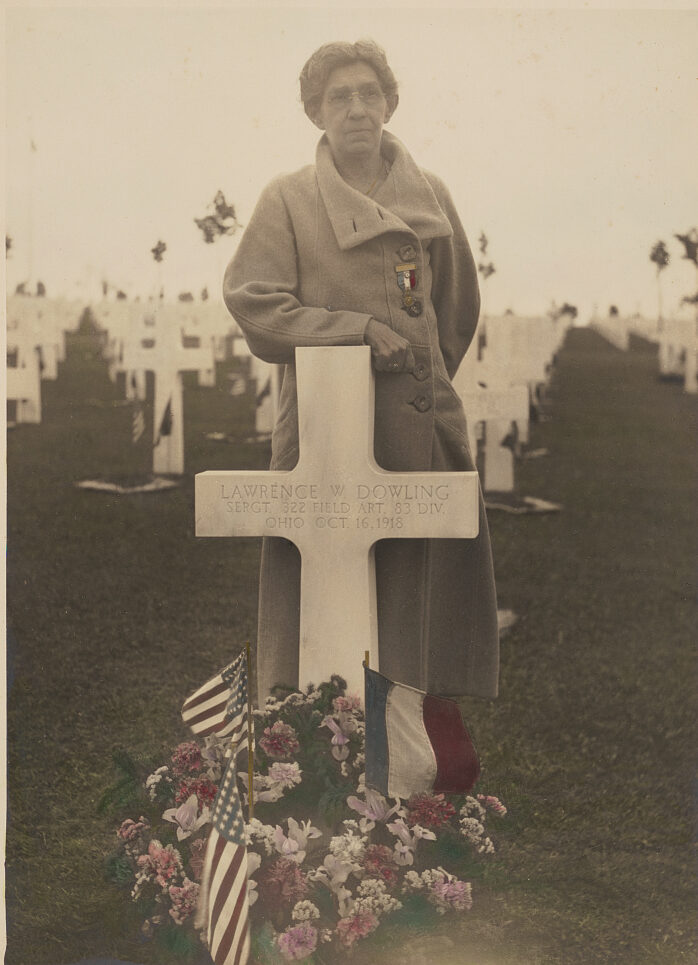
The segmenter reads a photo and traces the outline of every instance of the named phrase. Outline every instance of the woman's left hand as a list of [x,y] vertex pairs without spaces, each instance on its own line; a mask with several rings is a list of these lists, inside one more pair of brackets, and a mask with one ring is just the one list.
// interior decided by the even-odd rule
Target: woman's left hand
[[374,367],[377,371],[384,371],[393,373],[408,372],[414,370],[415,360],[410,343],[391,328],[372,317],[365,329],[364,340],[371,348]]

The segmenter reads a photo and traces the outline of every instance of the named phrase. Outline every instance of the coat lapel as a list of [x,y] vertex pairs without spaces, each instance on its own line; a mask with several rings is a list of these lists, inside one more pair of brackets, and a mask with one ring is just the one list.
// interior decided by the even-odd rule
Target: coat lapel
[[422,241],[440,237],[451,237],[452,229],[430,185],[405,148],[397,138],[384,131],[381,151],[392,164],[389,174],[372,199],[349,186],[340,176],[335,166],[328,142],[324,136],[318,144],[316,155],[316,170],[320,194],[324,203],[340,249],[347,250],[383,234],[391,232],[413,232]]

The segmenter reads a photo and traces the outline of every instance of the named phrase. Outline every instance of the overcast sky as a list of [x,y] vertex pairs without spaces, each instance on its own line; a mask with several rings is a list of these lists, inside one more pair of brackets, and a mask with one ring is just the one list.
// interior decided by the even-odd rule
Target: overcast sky
[[496,272],[484,285],[486,311],[545,312],[552,299],[576,303],[583,317],[614,302],[624,312],[656,313],[656,280],[648,251],[659,238],[667,243],[673,261],[663,276],[667,309],[696,289],[695,271],[672,235],[698,224],[696,54],[698,13],[690,10],[563,11],[389,8],[379,4],[371,8],[323,8],[9,8],[6,15],[7,119],[6,229],[13,245],[7,265],[9,291],[21,280],[43,280],[50,294],[93,297],[103,277],[132,295],[152,293],[160,281],[150,250],[160,238],[168,244],[161,275],[168,296],[208,285],[215,295],[237,237],[205,245],[195,223],[220,187],[245,224],[264,184],[275,175],[313,162],[318,132],[303,115],[296,79],[306,58],[324,41],[371,36],[385,48],[400,85],[400,105],[389,126],[421,165],[440,174],[450,187],[473,246],[484,230]]

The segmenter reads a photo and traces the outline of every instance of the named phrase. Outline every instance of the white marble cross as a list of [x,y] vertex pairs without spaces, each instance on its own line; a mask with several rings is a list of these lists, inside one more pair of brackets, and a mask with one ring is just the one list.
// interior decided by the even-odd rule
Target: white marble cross
[[[141,338],[124,347],[123,366],[126,370],[128,382],[134,372],[154,371],[155,378],[153,473],[180,474],[184,472],[183,391],[181,374],[185,371],[206,371],[214,368],[213,350],[211,344],[185,347],[181,330],[166,327],[159,318],[158,322],[149,335],[144,328]],[[169,406],[169,433],[160,432]]]
[[42,416],[41,393],[41,375],[38,348],[32,338],[8,331],[7,340],[8,356],[6,370],[6,400],[16,402],[16,411],[15,422],[20,423],[31,423],[40,424]]
[[315,347],[296,349],[300,453],[297,465],[291,471],[209,471],[196,475],[196,536],[282,536],[294,542],[301,553],[301,590],[299,686],[321,682],[336,672],[346,679],[351,693],[363,694],[362,658],[368,649],[371,667],[379,668],[373,544],[382,538],[475,538],[478,533],[478,481],[477,472],[388,472],[378,467],[373,455],[374,387],[369,347]]
[[510,447],[501,445],[511,431],[513,422],[519,429],[519,437],[522,442],[528,439],[529,399],[528,387],[523,384],[509,384],[504,381],[501,374],[472,359],[468,352],[453,380],[453,384],[463,403],[467,421],[469,442],[472,454],[476,459],[477,447],[476,425],[484,424],[484,450],[483,487],[486,492],[512,492],[514,488],[514,455]]

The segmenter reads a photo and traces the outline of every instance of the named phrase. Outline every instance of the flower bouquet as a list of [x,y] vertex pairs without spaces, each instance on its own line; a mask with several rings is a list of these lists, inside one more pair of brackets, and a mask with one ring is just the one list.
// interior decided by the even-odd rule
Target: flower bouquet
[[[503,818],[507,809],[495,796],[417,793],[405,800],[390,800],[364,783],[365,725],[360,698],[346,695],[344,681],[334,676],[329,682],[303,692],[283,693],[268,699],[264,707],[253,712],[255,743],[253,781],[254,816],[246,822],[248,897],[252,943],[249,961],[265,965],[299,961],[316,964],[339,962],[361,943],[380,942],[380,935],[409,921],[436,922],[440,915],[465,913],[472,905],[471,882],[495,847],[486,827],[489,818]],[[226,742],[211,736],[177,745],[168,763],[142,775],[130,759],[121,759],[124,780],[105,796],[105,802],[121,809],[123,818],[116,832],[117,847],[107,861],[107,873],[139,911],[143,937],[155,939],[186,962],[208,961],[195,916],[212,806],[226,766]],[[246,756],[238,761],[244,813],[249,805],[249,775]]]

